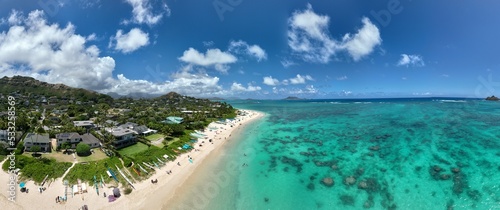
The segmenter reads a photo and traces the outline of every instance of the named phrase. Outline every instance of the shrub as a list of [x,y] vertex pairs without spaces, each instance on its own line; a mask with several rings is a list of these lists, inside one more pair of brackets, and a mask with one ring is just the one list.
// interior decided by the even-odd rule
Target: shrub
[[122,158],[124,166],[128,168],[129,167],[132,165],[132,161],[130,157],[126,156],[125,156]]
[[124,194],[127,195],[131,193],[132,192],[132,188],[127,187],[124,191]]
[[23,142],[19,142],[16,148],[15,153],[16,155],[20,155],[23,154],[24,150],[24,144]]
[[90,151],[90,146],[84,143],[78,143],[77,147],[76,148],[77,155],[82,156],[87,156],[91,154]]

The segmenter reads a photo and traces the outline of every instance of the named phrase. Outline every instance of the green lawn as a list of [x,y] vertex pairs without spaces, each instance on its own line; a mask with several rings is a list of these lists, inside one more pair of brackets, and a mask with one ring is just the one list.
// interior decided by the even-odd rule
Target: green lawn
[[84,157],[76,156],[79,163],[80,162],[84,162],[95,161],[105,159],[109,157],[100,149],[99,148],[95,148],[93,149],[94,153],[89,156]]
[[158,134],[153,134],[145,137],[146,139],[150,141],[154,141],[160,139],[160,138],[164,138],[164,135],[160,134],[156,133]]
[[119,153],[123,156],[133,156],[133,154],[139,153],[144,151],[148,149],[148,147],[147,145],[140,142],[139,142],[134,145],[118,150]]

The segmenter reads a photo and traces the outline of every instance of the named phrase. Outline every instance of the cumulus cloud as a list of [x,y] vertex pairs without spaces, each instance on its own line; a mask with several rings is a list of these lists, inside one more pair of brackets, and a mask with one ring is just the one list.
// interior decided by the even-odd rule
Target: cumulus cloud
[[382,40],[378,28],[366,17],[362,19],[363,26],[355,35],[346,34],[340,42],[331,37],[328,29],[330,17],[326,15],[320,15],[314,12],[311,5],[309,3],[306,10],[302,11],[295,11],[288,20],[289,27],[288,34],[288,44],[294,53],[307,62],[320,63],[329,63],[332,56],[341,51],[345,51],[356,61],[371,53],[376,46],[381,44]]
[[287,94],[300,95],[307,95],[314,94],[318,93],[318,89],[314,88],[314,86],[312,85],[306,85],[305,88],[294,88],[289,90],[285,89],[281,89],[282,92],[286,92]]
[[248,87],[244,87],[242,84],[234,82],[231,87],[231,91],[242,92],[252,92],[261,90],[261,87],[259,86],[253,86],[250,84],[248,84]]
[[149,44],[149,35],[138,28],[134,28],[129,31],[129,32],[124,34],[122,30],[118,30],[115,36],[111,38],[110,43],[110,47],[114,47],[114,49],[122,52],[123,53],[129,53]]
[[[230,41],[227,51],[223,51],[217,48],[212,49],[208,49],[205,53],[200,52],[194,48],[190,48],[184,52],[182,56],[178,58],[180,60],[190,65],[194,65],[206,67],[212,67],[216,70],[222,73],[227,73],[230,68],[230,64],[236,63],[239,59],[235,56],[242,54],[248,55],[254,57],[259,61],[267,59],[267,55],[265,51],[257,45],[248,45],[245,41]],[[204,42],[204,46],[213,45],[213,42]]]
[[125,95],[131,93],[136,93],[163,94],[170,91],[174,91],[181,94],[198,96],[207,95],[218,95],[224,92],[223,88],[218,83],[220,78],[216,77],[212,77],[206,74],[200,73],[193,73],[182,70],[171,75],[171,79],[156,84],[146,80],[132,80],[128,79],[122,74],[117,75],[118,79],[113,87],[105,90],[102,92],[116,92]]
[[235,56],[228,52],[224,52],[219,49],[208,49],[205,53],[201,53],[197,51],[197,50],[193,48],[189,48],[188,50],[184,51],[183,56],[179,57],[178,59],[188,64],[201,66],[208,67],[213,66],[217,70],[226,73],[229,68],[228,64],[234,63],[238,60]]
[[162,10],[158,12],[155,12],[158,14],[154,14],[153,9],[153,7],[149,1],[150,0],[125,0],[126,2],[132,6],[133,10],[132,9],[132,14],[133,16],[131,20],[127,20],[123,22],[123,23],[127,24],[131,22],[139,24],[155,25],[156,24],[161,20],[164,15],[169,16],[170,16],[171,12],[171,11],[167,4],[163,2],[161,6]]
[[240,40],[238,41],[231,41],[228,48],[229,48],[228,51],[237,53],[241,54],[242,53],[255,57],[259,63],[261,60],[265,60],[267,59],[267,55],[265,51],[260,46],[256,45],[250,45],[245,42],[245,41]]
[[23,17],[21,16],[23,15],[22,12],[16,10],[12,10],[10,15],[8,19],[7,18],[7,22],[11,25],[16,25],[21,24],[22,20]]
[[313,81],[314,79],[309,75],[301,76],[303,75],[297,74],[298,75],[294,78],[290,78],[289,80],[291,84],[305,84],[307,80],[308,81]]
[[309,3],[305,11],[295,11],[288,21],[289,26],[288,35],[288,45],[293,51],[300,54],[304,60],[312,62],[328,63],[331,55],[333,55],[338,49],[338,44],[329,36],[328,27],[330,18],[327,16],[319,15],[314,12],[311,5]]
[[74,87],[89,89],[103,93],[114,92],[123,95],[135,93],[163,94],[170,91],[174,91],[189,95],[215,95],[228,93],[219,84],[219,78],[202,73],[193,73],[193,69],[185,68],[171,75],[169,79],[162,80],[155,83],[145,80],[133,80],[126,78],[124,74],[119,74],[114,79],[113,74],[115,66],[115,60],[108,56],[100,56],[100,51],[96,45],[87,46],[87,41],[92,39],[93,35],[83,36],[75,33],[75,27],[70,23],[63,27],[56,24],[48,24],[42,11],[34,10],[27,17],[19,15],[19,21],[12,23],[7,31],[0,32],[0,76],[10,76],[16,75],[29,76],[39,80],[51,83],[62,83]]
[[359,29],[357,33],[351,36],[350,34],[346,34],[343,39],[343,43],[342,48],[345,48],[349,54],[350,54],[354,61],[358,61],[363,57],[371,53],[376,46],[381,44],[382,41],[379,30],[367,17],[362,19],[363,27]]
[[296,77],[288,79],[285,79],[280,82],[279,80],[274,78],[271,76],[269,76],[263,77],[263,84],[269,85],[269,86],[286,85],[293,84],[291,85],[304,84],[308,81],[314,81],[314,79],[309,75],[301,76],[303,75],[297,74]]
[[0,33],[0,74],[7,76],[19,75],[30,76],[45,81],[55,83],[63,83],[71,86],[80,87],[96,90],[104,89],[109,87],[115,63],[114,59],[108,56],[100,57],[100,50],[94,45],[86,46],[86,38],[75,33],[75,27],[70,23],[61,28],[58,24],[48,24],[45,18],[43,11],[36,10],[29,13],[27,17],[23,16],[18,12],[12,12],[11,17],[15,14],[17,21],[10,21],[10,28],[5,32]]
[[401,59],[398,61],[397,66],[425,66],[425,64],[422,57],[419,55],[415,55],[401,54]]
[[263,80],[263,84],[265,84],[271,86],[275,86],[280,84],[279,80],[276,79],[271,77],[272,76],[267,76],[269,77],[264,77]]

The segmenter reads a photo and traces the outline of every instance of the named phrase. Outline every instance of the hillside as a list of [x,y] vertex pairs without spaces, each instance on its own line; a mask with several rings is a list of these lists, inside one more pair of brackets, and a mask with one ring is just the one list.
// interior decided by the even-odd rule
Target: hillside
[[113,101],[113,100],[110,96],[92,91],[80,88],[75,88],[62,84],[52,84],[40,81],[30,77],[15,76],[13,77],[4,77],[0,79],[0,93],[5,95],[13,93],[16,93],[24,95],[42,95],[48,97],[55,96],[61,98],[70,98],[74,97],[76,100],[87,101],[101,102],[105,102],[109,103]]

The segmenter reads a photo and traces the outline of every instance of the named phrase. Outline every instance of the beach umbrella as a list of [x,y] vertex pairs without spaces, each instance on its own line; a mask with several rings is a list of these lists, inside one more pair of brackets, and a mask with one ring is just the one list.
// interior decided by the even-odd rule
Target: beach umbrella
[[25,182],[21,182],[20,184],[20,188],[24,188],[25,186]]

